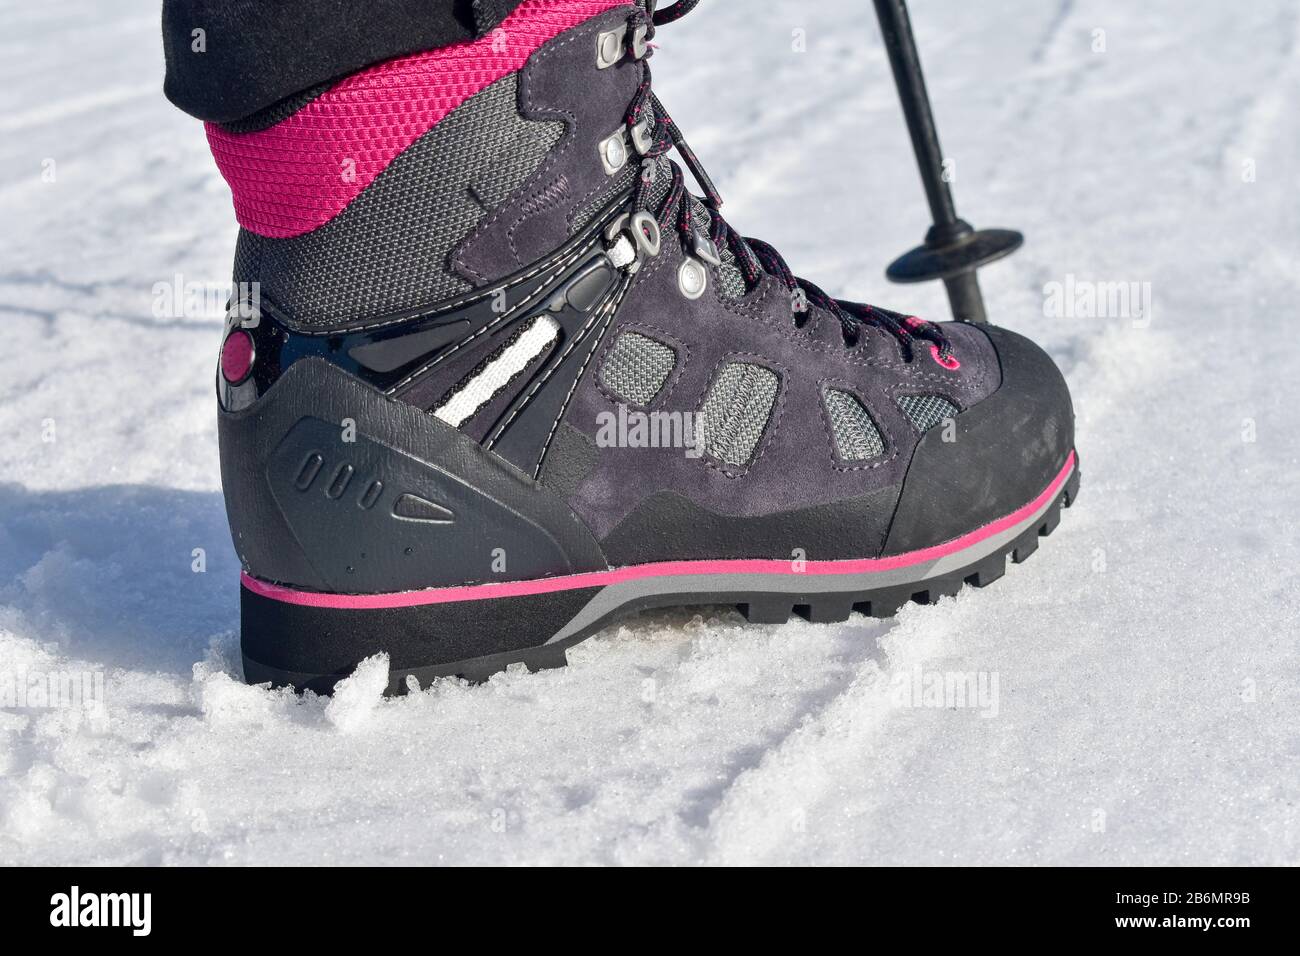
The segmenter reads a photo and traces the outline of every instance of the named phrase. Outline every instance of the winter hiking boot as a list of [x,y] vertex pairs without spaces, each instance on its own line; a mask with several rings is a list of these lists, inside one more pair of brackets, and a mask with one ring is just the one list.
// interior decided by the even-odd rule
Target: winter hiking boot
[[[241,225],[235,261],[236,288],[218,368],[222,480],[242,574],[242,647],[247,680],[326,691],[368,656],[387,653],[393,691],[449,674],[479,680],[517,661],[534,668],[564,665],[567,649],[620,616],[646,607],[734,604],[753,621],[844,621],[854,610],[878,617],[994,580],[1052,530],[1078,488],[1070,394],[1053,361],[1024,337],[993,327],[927,321],[831,297],[792,273],[772,245],[739,236],[719,213],[717,192],[651,88],[648,60],[655,28],[690,10],[692,1],[658,11],[616,0],[526,0],[488,37],[377,64],[237,125],[207,127]],[[674,149],[705,195],[688,192]]]

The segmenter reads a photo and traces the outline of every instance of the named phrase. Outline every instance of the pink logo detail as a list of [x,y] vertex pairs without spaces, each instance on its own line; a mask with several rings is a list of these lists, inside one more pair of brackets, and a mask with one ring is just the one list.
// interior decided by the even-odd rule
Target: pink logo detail
[[236,330],[226,339],[221,351],[220,364],[223,377],[230,384],[238,384],[248,377],[251,372],[255,356],[254,344],[250,334],[243,330]]
[[932,344],[930,347],[930,352],[934,361],[946,369],[951,370],[958,370],[962,365],[955,355],[950,355],[946,358],[943,357],[938,346]]

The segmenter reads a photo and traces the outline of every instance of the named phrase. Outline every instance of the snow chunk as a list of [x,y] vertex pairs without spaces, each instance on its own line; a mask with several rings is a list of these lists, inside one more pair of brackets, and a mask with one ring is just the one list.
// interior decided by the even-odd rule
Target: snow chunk
[[325,715],[329,722],[344,733],[353,733],[368,724],[372,714],[381,702],[389,681],[389,656],[381,653],[366,659],[359,664],[353,674],[336,685],[333,696],[325,708]]

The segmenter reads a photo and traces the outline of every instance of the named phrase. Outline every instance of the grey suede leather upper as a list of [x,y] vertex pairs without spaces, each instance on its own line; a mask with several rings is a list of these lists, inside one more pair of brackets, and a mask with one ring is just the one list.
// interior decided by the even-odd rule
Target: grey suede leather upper
[[[575,491],[570,503],[600,538],[610,534],[641,499],[662,488],[678,491],[715,514],[759,516],[852,498],[900,484],[919,436],[895,401],[901,394],[942,394],[964,409],[990,394],[1000,382],[997,360],[982,331],[960,325],[950,329],[962,368],[948,372],[919,347],[910,363],[904,361],[896,341],[883,332],[869,332],[857,348],[846,348],[837,319],[817,309],[807,325],[797,329],[786,290],[776,279],[766,279],[739,303],[721,300],[713,283],[703,297],[692,302],[679,294],[676,273],[683,254],[675,240],[638,276],[604,344],[606,350],[622,329],[634,329],[678,347],[677,369],[649,410],[696,412],[722,364],[731,361],[757,362],[776,371],[781,387],[764,436],[748,466],[737,469],[707,458],[688,458],[681,449],[599,448],[596,466]],[[882,454],[869,462],[847,463],[839,461],[822,397],[828,386],[854,393],[868,409],[887,446]],[[617,410],[617,401],[598,386],[599,358],[578,390],[565,423],[595,441],[600,413]]]
[[[612,563],[675,557],[691,528],[719,515],[718,533],[737,537],[725,550],[756,557],[786,557],[792,544],[816,559],[873,556],[882,552],[905,477],[921,436],[897,404],[899,395],[942,395],[964,412],[996,392],[1002,379],[998,357],[985,332],[965,324],[944,325],[961,366],[951,371],[932,358],[927,343],[917,342],[909,356],[889,332],[866,326],[856,346],[846,346],[838,319],[814,307],[797,326],[786,286],[769,276],[735,302],[720,296],[714,266],[705,295],[692,301],[679,292],[677,273],[684,254],[676,230],[665,229],[661,252],[642,268],[573,394],[542,475],[546,485],[555,473],[576,513],[615,553]],[[568,130],[530,181],[470,235],[453,257],[453,268],[479,286],[490,284],[553,251],[572,235],[575,213],[609,190],[614,180],[599,161],[598,144],[620,127],[642,77],[643,65],[628,58],[603,71],[595,63],[596,34],[626,20],[628,8],[619,8],[565,33],[536,52],[520,74],[520,110],[529,119],[563,119]],[[722,365],[735,360],[766,366],[779,376],[778,395],[762,439],[749,463],[739,468],[676,448],[596,447],[602,413],[617,412],[619,402],[600,385],[599,368],[621,330],[635,330],[674,348],[678,363],[648,411],[697,412]],[[862,400],[884,440],[885,450],[871,461],[850,463],[839,460],[823,396],[828,387],[850,392]],[[968,454],[957,444],[930,452],[928,467],[961,469]],[[939,541],[971,529],[938,527]],[[795,512],[817,516],[801,526],[787,519]]]

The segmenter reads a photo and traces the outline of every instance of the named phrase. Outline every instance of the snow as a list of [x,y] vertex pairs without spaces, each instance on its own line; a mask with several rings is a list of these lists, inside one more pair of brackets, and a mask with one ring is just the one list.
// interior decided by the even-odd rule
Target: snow
[[[212,380],[219,316],[157,308],[171,284],[227,281],[236,227],[200,127],[163,101],[156,3],[5,3],[0,53],[0,322],[0,696],[20,678],[50,690],[66,675],[99,675],[81,706],[0,706],[0,863],[1300,863],[1300,543],[1300,436],[1293,418],[1295,362],[1288,324],[1298,289],[1300,122],[1289,104],[1300,81],[1300,9],[1285,0],[1221,4],[924,0],[912,10],[962,213],[978,225],[1023,228],[1026,248],[981,276],[992,315],[1043,342],[1063,365],[1076,397],[1083,482],[1080,500],[1035,556],[992,587],[882,621],[749,627],[725,609],[663,611],[612,627],[572,652],[570,668],[534,675],[511,670],[478,687],[449,680],[402,699],[381,699],[388,662],[373,658],[332,701],[245,686],[238,677],[236,561],[228,541],[218,484]],[[732,222],[777,244],[801,273],[847,296],[945,316],[941,289],[888,286],[882,266],[922,237],[926,214],[885,61],[867,4],[782,0],[762,5],[712,2],[661,32],[655,83],[721,187]],[[1140,316],[1045,315],[1051,283],[1150,283],[1150,309]],[[968,680],[985,695],[945,700],[942,683]]]

